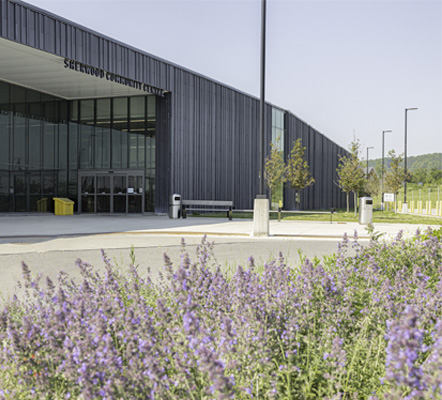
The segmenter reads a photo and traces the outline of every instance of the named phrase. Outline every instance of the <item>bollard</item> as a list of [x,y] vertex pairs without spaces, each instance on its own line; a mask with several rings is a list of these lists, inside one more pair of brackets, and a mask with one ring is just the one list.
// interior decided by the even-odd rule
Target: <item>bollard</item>
[[411,201],[410,204],[410,213],[413,214],[414,214],[414,201]]
[[397,205],[398,203],[397,210],[398,212],[402,212],[402,201],[398,201]]
[[421,200],[417,202],[417,206],[418,210],[417,209],[418,214],[422,214],[423,213],[422,206],[422,202]]

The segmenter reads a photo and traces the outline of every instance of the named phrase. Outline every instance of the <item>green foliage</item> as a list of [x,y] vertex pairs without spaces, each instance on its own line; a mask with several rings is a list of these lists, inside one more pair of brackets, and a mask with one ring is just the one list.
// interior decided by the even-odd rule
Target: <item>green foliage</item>
[[349,148],[350,156],[340,156],[339,165],[337,169],[338,181],[338,185],[347,195],[347,212],[349,212],[349,205],[348,196],[350,192],[353,192],[355,196],[355,215],[357,212],[357,195],[364,187],[366,183],[366,179],[363,167],[359,158],[360,144],[358,140],[351,141]]
[[[429,170],[433,169],[437,169],[442,170],[442,153],[433,153],[431,154],[427,154],[415,156],[407,156],[407,169],[413,172],[420,168]],[[377,163],[381,163],[381,159],[374,159],[369,161],[369,165],[374,167]],[[387,164],[391,161],[387,155],[384,159],[385,163]]]
[[380,181],[379,176],[375,173],[370,173],[368,177],[364,190],[365,193],[371,197],[377,196],[380,192]]
[[271,149],[270,156],[266,158],[264,175],[266,183],[271,193],[272,197],[278,187],[282,185],[286,181],[285,170],[286,166],[284,160],[283,153],[279,145],[279,138],[276,143],[270,143]]
[[[286,172],[287,181],[289,186],[294,189],[299,193],[307,187],[315,183],[315,179],[311,175],[310,169],[305,157],[305,153],[306,147],[302,147],[302,139],[298,138],[294,143],[287,163]],[[299,199],[297,202],[299,203]]]
[[404,169],[401,165],[402,161],[401,155],[397,156],[396,155],[394,150],[390,150],[389,155],[391,160],[390,163],[390,168],[388,172],[384,176],[386,187],[388,191],[397,195],[401,186],[405,180],[407,176]]
[[414,183],[423,183],[423,184],[427,183],[427,178],[428,180],[427,174],[427,170],[423,168],[418,168],[417,170],[412,173],[411,174],[411,182]]
[[[431,154],[428,154],[416,156],[407,156],[407,169],[411,174],[411,181],[415,183],[442,184],[442,153],[435,153]],[[381,159],[369,160],[369,166],[374,166],[379,175],[381,174]],[[384,161],[387,166],[392,160],[387,156]],[[388,170],[388,167],[385,169]]]
[[[401,234],[387,241],[379,241],[374,237],[366,246],[345,236],[335,255],[310,261],[300,253],[301,265],[288,266],[282,255],[259,266],[251,257],[248,266],[227,272],[215,262],[213,243],[203,240],[192,260],[184,246],[180,264],[175,266],[165,257],[165,276],[157,282],[142,278],[134,268],[123,274],[106,260],[106,274],[99,274],[88,264],[79,261],[82,277],[80,285],[63,276],[56,286],[48,279],[46,286],[24,266],[24,299],[16,298],[0,312],[0,398],[9,400],[40,399],[145,399],[149,398],[194,400],[223,399],[338,399],[345,400],[440,399],[442,380],[442,299],[442,245],[439,230],[416,234],[414,238],[404,239]],[[131,250],[131,262],[136,263],[135,253]]]

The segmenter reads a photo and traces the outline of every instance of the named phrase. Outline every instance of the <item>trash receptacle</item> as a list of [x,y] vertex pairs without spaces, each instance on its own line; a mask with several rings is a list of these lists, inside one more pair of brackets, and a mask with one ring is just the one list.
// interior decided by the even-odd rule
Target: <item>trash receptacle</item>
[[373,217],[373,199],[370,197],[363,197],[358,200],[360,200],[359,211],[359,224],[363,224],[367,225],[372,223]]
[[180,218],[181,200],[181,195],[177,194],[174,194],[170,196],[169,207],[169,218]]
[[67,198],[53,198],[54,200],[54,211],[55,215],[73,215],[73,209],[74,201],[71,200]]
[[37,211],[40,212],[47,212],[47,198],[43,198],[37,201]]

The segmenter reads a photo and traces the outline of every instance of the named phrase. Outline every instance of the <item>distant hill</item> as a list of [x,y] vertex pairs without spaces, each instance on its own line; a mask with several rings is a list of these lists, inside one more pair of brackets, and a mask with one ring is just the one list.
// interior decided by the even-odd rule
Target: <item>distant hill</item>
[[[426,154],[417,156],[407,156],[407,169],[413,172],[419,169],[426,169],[429,171],[432,169],[437,169],[442,170],[442,153],[434,153],[430,154]],[[369,165],[375,168],[378,173],[380,172],[382,163],[382,159],[380,157],[379,159],[369,160]],[[390,158],[386,157],[385,156],[384,161],[385,168],[388,169]]]

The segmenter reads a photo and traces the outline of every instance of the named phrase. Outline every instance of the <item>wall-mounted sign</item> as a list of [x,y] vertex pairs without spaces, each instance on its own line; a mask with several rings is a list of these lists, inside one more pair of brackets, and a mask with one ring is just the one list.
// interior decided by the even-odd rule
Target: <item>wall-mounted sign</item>
[[117,83],[137,89],[141,91],[164,97],[165,91],[161,89],[145,84],[145,83],[128,78],[112,73],[106,71],[99,68],[93,67],[89,65],[75,61],[65,58],[64,61],[64,68],[79,72]]
[[384,201],[387,202],[393,202],[395,201],[395,197],[394,193],[384,193]]

